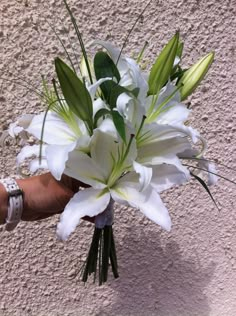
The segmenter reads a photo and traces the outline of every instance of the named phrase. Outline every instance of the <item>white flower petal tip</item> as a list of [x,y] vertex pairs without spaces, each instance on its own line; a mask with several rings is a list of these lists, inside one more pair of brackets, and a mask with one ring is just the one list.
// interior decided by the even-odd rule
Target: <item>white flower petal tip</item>
[[92,85],[88,86],[88,88],[87,88],[89,92],[92,99],[92,101],[95,97],[96,92],[99,86],[104,82],[109,80],[113,80],[112,79],[111,77],[108,77],[100,79]]
[[110,194],[101,190],[94,189],[92,188],[88,188],[75,194],[66,207],[64,211],[61,215],[60,221],[57,227],[57,235],[59,239],[64,240],[68,239],[71,233],[73,233],[80,221],[82,217],[86,216],[93,217],[103,212],[106,208],[109,203],[110,199]]
[[57,236],[58,239],[62,241],[66,241],[69,237],[71,233],[70,231],[66,231],[63,225],[64,224],[58,223],[56,232]]
[[169,221],[168,219],[165,223],[164,222],[162,226],[163,228],[164,229],[168,232],[170,232],[172,227],[172,225],[170,217],[169,216]]
[[207,169],[208,171],[208,185],[210,186],[216,184],[216,183],[218,180],[217,171],[215,167],[215,164],[213,163],[208,163]]

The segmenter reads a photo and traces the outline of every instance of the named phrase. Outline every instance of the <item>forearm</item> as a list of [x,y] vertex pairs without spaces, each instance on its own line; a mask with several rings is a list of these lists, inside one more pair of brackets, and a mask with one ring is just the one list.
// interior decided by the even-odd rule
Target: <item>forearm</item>
[[[21,219],[28,221],[40,220],[58,213],[61,213],[75,193],[78,192],[80,186],[85,186],[84,184],[78,181],[67,176],[63,175],[61,181],[57,181],[50,173],[47,173],[42,175],[31,177],[24,179],[20,179],[16,180],[19,187],[23,192],[23,211]],[[2,184],[0,184],[0,224],[4,223],[7,217],[8,209],[8,194],[6,190]]]
[[58,181],[49,173],[24,179],[17,180],[19,187],[23,190],[24,194],[24,205],[23,220],[24,218],[24,214],[33,213],[34,211],[47,213],[52,212],[56,213],[62,211],[70,199],[74,195],[70,188],[65,186],[62,181]]
[[[18,186],[22,189],[23,193],[23,207],[22,220],[27,220],[29,221],[41,219],[54,215],[63,211],[66,205],[72,197],[78,190],[81,183],[78,181],[64,175],[62,177],[61,181],[57,181],[50,173],[47,173],[42,175],[31,177],[24,179],[20,179],[16,180]],[[2,184],[0,184],[0,224],[4,223],[7,216],[8,202],[8,194],[6,190]]]

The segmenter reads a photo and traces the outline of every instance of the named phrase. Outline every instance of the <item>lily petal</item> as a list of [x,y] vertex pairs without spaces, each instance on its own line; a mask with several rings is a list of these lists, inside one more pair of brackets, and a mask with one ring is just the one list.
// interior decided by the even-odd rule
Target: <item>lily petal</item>
[[[129,58],[125,58],[127,65],[129,71],[128,72],[130,75],[132,82],[132,87],[135,88],[139,88],[139,91],[138,98],[142,104],[143,103],[144,103],[147,96],[148,89],[148,85],[147,81],[144,77],[143,74],[140,69],[139,66],[133,59]],[[119,84],[123,85],[122,82],[122,77],[121,79],[121,83]]]
[[106,104],[105,103],[101,98],[97,98],[94,102],[93,100],[93,116],[95,116],[95,115],[100,109],[105,108],[106,108]]
[[16,122],[10,124],[9,127],[8,132],[10,136],[14,138],[19,135],[21,131],[25,130],[30,124],[34,116],[33,114],[25,114],[18,118]]
[[103,132],[111,135],[115,138],[117,139],[118,137],[117,131],[112,119],[110,118],[105,118],[101,123],[98,128],[99,130]]
[[91,141],[91,157],[99,166],[102,171],[105,178],[108,179],[108,178],[112,171],[114,164],[118,159],[118,146],[116,138],[115,138],[111,135],[107,133],[102,132],[101,130],[97,129],[94,133],[94,134]]
[[68,160],[69,154],[71,151],[75,149],[77,143],[75,142],[66,146],[58,145],[48,145],[46,149],[46,155],[48,166],[49,169],[53,176],[58,180],[60,180],[65,168],[66,162]]
[[73,151],[69,153],[69,158],[66,164],[66,167],[64,173],[69,176],[89,185],[97,189],[101,189],[106,187],[104,173],[100,166],[86,154],[78,150]]
[[168,163],[167,160],[174,159],[178,153],[180,153],[187,149],[191,148],[191,144],[190,143],[186,137],[175,137],[177,138],[172,138],[153,143],[152,143],[145,145],[138,149],[138,162],[142,164],[144,163],[153,165],[163,163]]
[[79,223],[81,218],[85,216],[93,217],[103,212],[106,208],[110,200],[110,194],[107,192],[104,193],[103,191],[94,189],[92,188],[88,188],[75,194],[66,207],[60,218],[60,222],[57,227],[57,234],[61,240],[66,240],[69,236],[74,230]]
[[[16,160],[17,164],[19,164],[23,162],[26,158],[29,158],[33,156],[39,157],[40,150],[40,146],[38,145],[31,145],[33,146],[28,145],[28,146],[23,147],[19,154],[17,156]],[[42,147],[42,156],[45,157],[45,151],[46,147],[44,144]]]
[[117,99],[117,109],[120,114],[129,122],[132,123],[132,127],[137,128],[140,126],[140,123],[142,119],[145,114],[145,109],[141,105],[138,100],[135,99],[130,97],[127,93],[121,93]]
[[[191,160],[192,157],[194,161],[197,161],[197,166],[202,169],[205,169],[203,170],[197,170],[199,169],[194,170],[194,174],[195,174],[204,179],[204,176],[207,175],[208,185],[214,185],[217,181],[218,180],[217,171],[214,163],[209,161],[203,157],[199,154],[198,150],[194,149],[189,149],[180,154],[180,158],[187,159]],[[198,157],[199,159],[195,158]]]
[[[75,141],[76,137],[72,130],[56,113],[52,112],[48,112],[45,123],[44,128],[43,141],[49,144],[60,145],[66,145],[70,143]],[[26,131],[33,135],[38,139],[41,139],[41,134],[43,123],[45,113],[41,113],[43,114],[35,115]]]
[[212,185],[216,184],[216,183],[218,179],[217,174],[216,176],[217,171],[215,167],[215,164],[206,160],[199,160],[198,165],[201,168],[206,170],[206,172],[203,171],[199,173],[201,174],[202,173],[207,174],[207,183],[209,186]]
[[176,103],[176,104],[171,106],[169,109],[162,112],[158,115],[156,122],[162,124],[183,124],[187,119],[191,111],[186,107],[186,105],[180,103]]
[[186,167],[186,172],[183,172],[178,169],[175,165],[171,165],[163,164],[162,165],[156,166],[153,167],[153,174],[151,184],[152,187],[159,193],[172,187],[175,185],[180,185],[190,180],[190,176],[189,172]]
[[158,193],[150,186],[144,191],[140,192],[138,184],[131,186],[131,184],[122,182],[115,187],[111,191],[112,198],[119,203],[128,204],[132,207],[138,208],[141,212],[151,220],[158,224],[163,228],[169,232],[171,228],[171,220],[168,211],[162,201]]
[[133,164],[133,165],[135,172],[139,174],[139,180],[141,187],[140,186],[140,191],[144,191],[147,188],[151,181],[152,177],[152,168],[149,168],[142,165],[134,161]]
[[102,78],[97,81],[92,85],[88,86],[87,88],[90,94],[92,100],[94,100],[96,92],[99,86],[104,82],[110,80],[112,80],[112,78],[108,77],[104,78]]

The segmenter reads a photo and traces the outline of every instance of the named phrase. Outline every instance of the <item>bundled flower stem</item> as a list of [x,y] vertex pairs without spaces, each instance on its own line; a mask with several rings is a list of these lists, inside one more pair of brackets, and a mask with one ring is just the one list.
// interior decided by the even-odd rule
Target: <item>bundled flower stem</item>
[[99,285],[101,285],[107,281],[109,265],[110,263],[111,265],[114,278],[119,278],[116,252],[112,226],[113,222],[113,201],[110,201],[109,205],[103,213],[98,215],[95,220],[95,226],[92,240],[85,265],[83,269],[82,278],[82,282],[87,282],[88,276],[94,273],[94,282],[95,282],[98,269],[98,275]]

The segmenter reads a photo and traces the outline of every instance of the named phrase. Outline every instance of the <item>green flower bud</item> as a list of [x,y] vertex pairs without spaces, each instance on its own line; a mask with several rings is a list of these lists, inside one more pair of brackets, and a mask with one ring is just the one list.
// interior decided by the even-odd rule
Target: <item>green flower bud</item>
[[149,86],[149,90],[148,95],[154,95],[158,94],[158,93],[170,77],[173,67],[174,62],[176,55],[179,43],[179,32],[176,32],[176,33],[162,50],[151,70],[148,82]]
[[180,87],[181,100],[185,100],[196,88],[204,77],[212,63],[214,58],[214,52],[212,52],[202,58],[195,64],[186,71],[184,73],[177,85],[177,87]]

